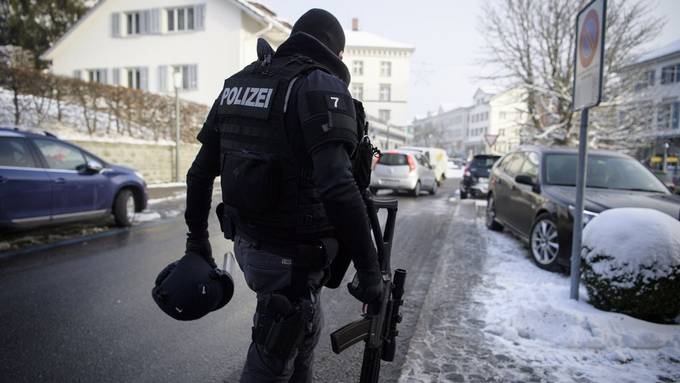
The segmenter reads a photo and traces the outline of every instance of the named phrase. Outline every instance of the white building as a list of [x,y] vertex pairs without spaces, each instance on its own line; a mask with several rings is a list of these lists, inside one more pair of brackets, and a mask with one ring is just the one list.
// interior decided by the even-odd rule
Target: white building
[[522,126],[528,122],[528,115],[524,111],[526,108],[525,97],[525,93],[521,88],[517,87],[505,91],[491,97],[489,104],[490,110],[488,135],[490,140],[495,141],[492,146],[487,146],[488,152],[501,155],[513,150],[521,145],[521,134]]
[[346,31],[346,46],[343,56],[343,60],[350,71],[352,77],[350,87],[353,97],[363,101],[367,114],[374,116],[383,121],[404,128],[408,123],[409,80],[411,55],[414,51],[414,46],[390,40],[378,35],[363,30],[359,30],[358,19],[354,18],[352,22],[352,31]]
[[524,104],[524,92],[519,88],[513,88],[494,94],[489,90],[478,89],[473,96],[474,102],[472,106],[445,109],[440,107],[438,114],[429,114],[426,118],[415,119],[410,127],[413,131],[414,144],[419,145],[440,147],[446,150],[450,155],[468,157],[481,153],[504,154],[520,145],[522,125],[526,123],[527,115],[523,112]]
[[489,133],[490,117],[490,101],[493,96],[491,92],[480,89],[475,92],[473,99],[474,104],[469,111],[469,122],[467,138],[465,144],[465,150],[468,156],[487,152],[487,145],[485,141],[485,135]]
[[[633,64],[625,68],[623,75],[626,79],[634,81],[634,90],[630,102],[623,106],[619,107],[619,124],[626,124],[633,123],[642,125],[643,135],[642,139],[649,142],[649,149],[642,155],[646,157],[655,154],[662,154],[665,150],[665,144],[669,144],[669,154],[680,155],[680,39],[675,42],[651,51],[643,55]],[[631,113],[635,113],[637,118],[632,118]]]
[[469,112],[472,107],[460,107],[445,111],[445,107],[440,107],[438,113],[425,118],[415,119],[412,124],[412,129],[414,133],[413,141],[414,145],[439,147],[447,151],[448,154],[454,156],[461,156],[465,154],[465,145],[467,138],[469,119]]
[[56,74],[76,77],[87,80],[136,88],[158,93],[174,92],[172,78],[173,71],[181,71],[183,75],[181,97],[193,101],[210,105],[218,95],[223,80],[256,58],[256,41],[258,37],[263,37],[276,47],[289,36],[291,26],[261,4],[242,0],[101,0],[72,28],[43,55],[43,59],[51,61],[51,70]]

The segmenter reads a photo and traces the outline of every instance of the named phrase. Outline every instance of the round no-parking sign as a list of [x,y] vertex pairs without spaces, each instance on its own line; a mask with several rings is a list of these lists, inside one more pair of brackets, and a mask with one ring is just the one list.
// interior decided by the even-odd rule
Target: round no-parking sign
[[574,111],[589,107],[598,105],[601,98],[601,89],[603,62],[605,21],[606,0],[594,0],[578,13],[576,27],[576,47],[574,67],[575,78],[574,83],[573,105]]

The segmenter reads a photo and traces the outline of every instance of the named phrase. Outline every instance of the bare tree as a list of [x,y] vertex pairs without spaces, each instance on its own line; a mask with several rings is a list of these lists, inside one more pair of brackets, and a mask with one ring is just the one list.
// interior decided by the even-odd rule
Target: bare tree
[[[499,0],[485,5],[479,25],[487,43],[482,60],[498,71],[484,78],[515,86],[519,85],[526,89],[525,105],[529,120],[523,128],[522,137],[533,142],[562,145],[573,144],[577,139],[576,116],[572,109],[572,95],[574,64],[575,20],[578,10],[585,5],[586,0]],[[616,74],[635,58],[634,54],[644,44],[652,40],[661,30],[665,21],[650,15],[654,4],[644,0],[608,0],[604,69],[604,102],[601,107],[594,110],[592,137],[596,142],[615,142],[607,138],[622,134],[616,115],[615,106],[623,102],[630,92],[630,82],[621,80]]]

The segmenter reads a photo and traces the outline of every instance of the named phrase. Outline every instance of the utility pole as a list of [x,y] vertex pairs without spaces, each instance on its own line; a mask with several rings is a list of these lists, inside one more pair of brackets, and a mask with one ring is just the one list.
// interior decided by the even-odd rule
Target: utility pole
[[175,93],[175,125],[176,131],[175,144],[175,170],[174,174],[175,182],[179,182],[179,167],[180,167],[179,163],[180,155],[179,157],[180,143],[180,109],[179,94],[179,90],[182,84],[182,75],[181,71],[175,71],[173,75],[173,81]]

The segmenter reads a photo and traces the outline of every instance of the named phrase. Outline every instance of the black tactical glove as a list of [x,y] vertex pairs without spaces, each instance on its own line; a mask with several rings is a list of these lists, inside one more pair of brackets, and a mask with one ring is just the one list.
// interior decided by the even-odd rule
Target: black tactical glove
[[186,249],[186,253],[192,252],[199,255],[207,261],[212,267],[216,268],[217,266],[213,257],[212,258],[211,244],[210,246],[208,231],[203,233],[188,233],[187,236]]
[[376,269],[377,270],[357,270],[352,282],[347,285],[350,294],[360,301],[366,304],[372,303],[380,299],[382,295],[382,277],[380,271]]

